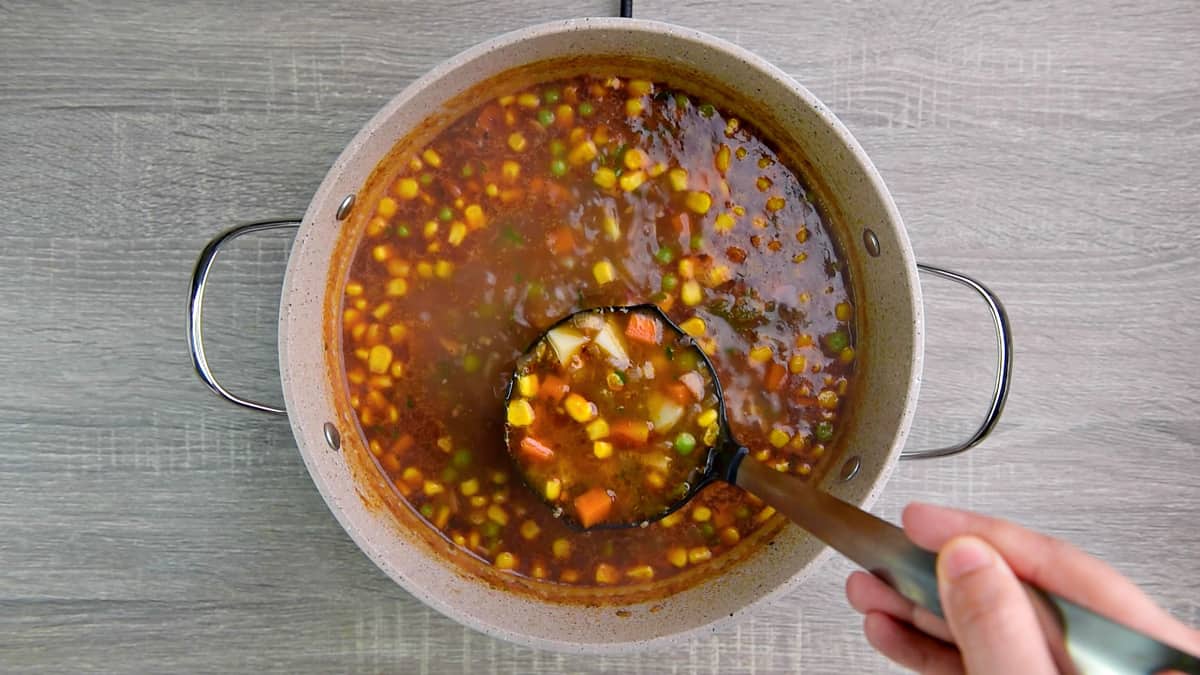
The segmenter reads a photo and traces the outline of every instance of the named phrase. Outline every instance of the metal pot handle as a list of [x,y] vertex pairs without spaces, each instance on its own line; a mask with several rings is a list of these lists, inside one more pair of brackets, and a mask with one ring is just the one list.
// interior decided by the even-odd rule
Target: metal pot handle
[[905,451],[901,453],[900,459],[927,459],[954,455],[970,449],[987,437],[999,420],[1007,399],[1011,384],[1013,348],[1011,328],[1007,314],[998,297],[983,284],[965,275],[942,268],[924,264],[917,264],[918,270],[956,282],[970,288],[982,298],[991,313],[997,338],[997,368],[991,401],[984,419],[968,439],[953,445],[934,449]]
[[222,247],[230,241],[246,234],[276,229],[297,228],[301,220],[275,220],[258,222],[236,226],[222,233],[209,242],[201,252],[192,276],[189,296],[187,325],[188,331],[188,343],[193,365],[201,380],[218,395],[230,402],[250,409],[277,414],[285,414],[287,410],[237,396],[221,385],[209,366],[204,348],[202,330],[202,311],[205,288],[211,267]]

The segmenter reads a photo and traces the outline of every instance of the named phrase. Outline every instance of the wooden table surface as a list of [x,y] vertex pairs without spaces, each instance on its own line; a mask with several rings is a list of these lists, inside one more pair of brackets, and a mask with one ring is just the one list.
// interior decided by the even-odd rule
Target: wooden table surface
[[[376,569],[336,524],[306,474],[285,420],[232,408],[209,393],[191,373],[184,337],[184,301],[194,257],[211,236],[236,222],[302,213],[328,166],[351,136],[390,96],[443,59],[492,35],[550,19],[612,14],[616,2],[535,0],[347,3],[272,0],[262,2],[0,3],[0,633],[0,670],[514,672],[878,672],[888,666],[868,648],[840,590],[849,564],[831,561],[809,584],[735,626],[668,651],[607,658],[561,656],[494,641],[424,608]],[[737,42],[772,61],[806,85],[847,123],[888,181],[921,259],[972,273],[993,286],[1011,310],[1017,347],[1012,399],[994,436],[967,456],[901,466],[876,511],[893,518],[909,500],[928,500],[992,512],[1063,537],[1112,562],[1185,621],[1200,623],[1200,226],[1200,6],[1192,0],[1135,2],[895,1],[860,3],[665,1],[637,3],[637,16],[688,25]],[[216,272],[208,309],[216,368],[241,392],[277,397],[274,326],[287,237],[241,240]],[[955,285],[927,282],[928,364],[914,446],[962,436],[983,410],[994,353],[983,307]]]

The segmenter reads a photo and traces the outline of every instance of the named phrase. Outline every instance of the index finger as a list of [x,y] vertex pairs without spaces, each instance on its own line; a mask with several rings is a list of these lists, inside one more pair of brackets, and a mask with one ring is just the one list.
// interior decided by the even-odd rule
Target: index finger
[[906,533],[916,545],[936,552],[951,539],[963,535],[973,535],[986,540],[1001,554],[1017,576],[1038,587],[1061,596],[1130,627],[1192,651],[1200,650],[1200,634],[1181,623],[1160,607],[1131,582],[1107,564],[1060,540],[1028,530],[1007,521],[970,512],[914,502],[904,510],[902,520]]

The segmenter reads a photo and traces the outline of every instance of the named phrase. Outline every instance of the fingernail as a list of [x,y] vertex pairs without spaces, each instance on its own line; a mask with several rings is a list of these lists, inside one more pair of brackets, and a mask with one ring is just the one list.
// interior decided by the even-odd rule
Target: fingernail
[[957,579],[974,571],[990,565],[993,561],[994,555],[990,548],[980,540],[972,537],[964,537],[953,540],[942,552],[940,556],[940,561],[943,572],[950,579]]

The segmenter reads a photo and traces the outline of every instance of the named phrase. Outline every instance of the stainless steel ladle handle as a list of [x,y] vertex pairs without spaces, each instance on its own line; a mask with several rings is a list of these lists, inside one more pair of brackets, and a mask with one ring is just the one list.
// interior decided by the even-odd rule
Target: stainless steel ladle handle
[[[938,616],[943,616],[936,575],[936,555],[912,543],[900,528],[811,486],[800,478],[780,472],[755,461],[744,461],[735,469],[734,482],[790,518],[803,528],[859,565],[882,579],[907,598]],[[1022,582],[1028,592],[1057,663],[1063,672],[1145,675],[1174,670],[1186,673],[1200,673],[1200,659],[1124,626],[1056,595]]]

